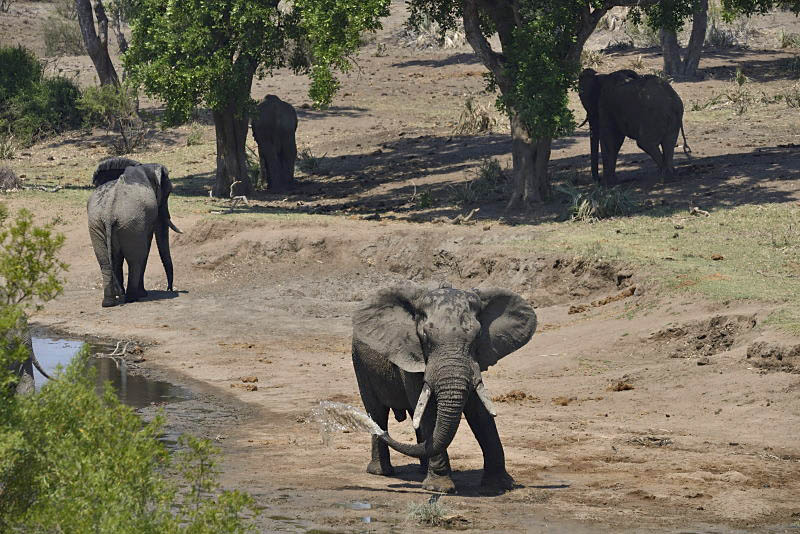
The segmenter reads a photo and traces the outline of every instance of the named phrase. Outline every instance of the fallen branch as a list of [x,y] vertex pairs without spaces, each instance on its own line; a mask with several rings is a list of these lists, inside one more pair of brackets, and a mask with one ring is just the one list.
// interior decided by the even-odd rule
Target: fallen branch
[[129,345],[133,342],[130,341],[126,342],[120,353],[120,347],[124,341],[118,341],[115,348],[112,352],[108,354],[100,353],[96,353],[95,356],[97,358],[103,358],[110,359],[115,362],[118,369],[122,366],[123,368],[127,367],[124,357],[126,356]]

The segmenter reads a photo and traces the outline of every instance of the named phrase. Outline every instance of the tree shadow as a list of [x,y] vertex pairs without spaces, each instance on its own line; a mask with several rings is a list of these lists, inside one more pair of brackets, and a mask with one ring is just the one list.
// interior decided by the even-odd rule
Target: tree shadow
[[140,298],[133,302],[148,302],[164,300],[171,300],[179,297],[180,294],[186,294],[189,292],[185,290],[175,290],[171,291],[163,290],[156,290],[151,289],[147,290],[147,296]]
[[416,59],[394,63],[390,66],[399,68],[412,67],[441,67],[459,64],[479,64],[480,61],[475,53],[457,53],[444,58],[430,59]]
[[316,110],[312,108],[295,107],[299,121],[306,120],[318,120],[332,117],[351,118],[359,117],[364,115],[369,111],[367,108],[348,106],[331,106],[323,110]]

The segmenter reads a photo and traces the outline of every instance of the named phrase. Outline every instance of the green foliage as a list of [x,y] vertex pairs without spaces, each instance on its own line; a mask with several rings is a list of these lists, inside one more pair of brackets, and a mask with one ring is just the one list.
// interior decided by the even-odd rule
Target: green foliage
[[43,74],[43,65],[33,53],[21,47],[0,47],[0,131],[11,131],[21,145],[28,145],[49,135],[78,127],[81,122],[81,115],[76,106],[81,90],[71,81],[62,77],[46,78]]
[[609,188],[599,185],[593,184],[584,190],[568,182],[553,187],[558,191],[568,196],[570,200],[569,213],[571,220],[591,222],[601,219],[612,217],[628,215],[634,211],[635,205],[631,199],[629,192],[617,186]]
[[52,223],[41,226],[34,226],[32,213],[25,209],[21,209],[13,220],[9,221],[9,214],[5,205],[0,204],[0,281],[0,307],[31,306],[38,308],[44,302],[56,297],[64,289],[59,275],[67,268],[66,264],[57,259],[56,254],[64,244],[64,235],[54,234]]
[[514,38],[509,50],[504,50],[508,59],[506,70],[512,80],[512,86],[497,98],[501,109],[517,114],[533,139],[559,137],[571,133],[575,125],[572,113],[568,106],[568,90],[574,83],[580,68],[579,61],[570,61],[568,57],[581,23],[580,9],[586,2],[582,0],[535,2],[531,0],[522,2],[519,11],[520,22],[514,32]]
[[94,391],[94,369],[88,365],[88,351],[83,350],[56,380],[48,382],[41,391],[29,396],[8,398],[13,409],[3,411],[0,422],[0,466],[0,487],[4,488],[0,502],[0,530],[7,532],[36,532],[132,534],[146,533],[237,534],[253,531],[242,515],[252,504],[251,498],[238,492],[219,492],[214,448],[208,441],[185,438],[180,442],[187,449],[179,454],[174,468],[179,476],[172,478],[165,476],[174,469],[166,449],[157,439],[164,423],[160,418],[144,426],[133,410],[121,404],[109,386],[101,396]]
[[5,159],[13,159],[15,154],[14,136],[10,134],[8,135],[0,135],[0,160]]
[[[130,47],[124,58],[125,69],[151,93],[165,100],[167,108],[166,123],[178,123],[187,120],[196,107],[203,104],[216,111],[247,112],[251,105],[250,90],[254,74],[263,76],[280,67],[289,66],[299,72],[310,72],[312,79],[310,94],[317,106],[327,106],[338,86],[331,69],[348,70],[350,66],[349,56],[358,48],[360,32],[379,28],[378,17],[387,14],[388,0],[298,0],[287,9],[272,0],[248,0],[172,3],[167,10],[161,0],[143,0],[138,2],[131,21],[132,33]],[[309,70],[308,55],[313,65]]]
[[138,113],[138,99],[135,89],[128,85],[117,86],[107,85],[86,88],[78,105],[84,115],[84,121],[87,126],[99,126],[104,128],[108,131],[116,131],[120,136],[112,141],[112,149],[115,154],[126,154],[143,145],[146,140],[147,128]]

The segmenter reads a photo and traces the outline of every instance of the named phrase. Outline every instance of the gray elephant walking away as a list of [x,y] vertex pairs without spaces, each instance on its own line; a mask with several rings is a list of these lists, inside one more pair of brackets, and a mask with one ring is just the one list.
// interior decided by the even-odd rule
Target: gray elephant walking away
[[[592,177],[601,182],[598,171],[598,145],[602,150],[603,172],[602,183],[609,185],[616,183],[615,167],[619,151],[626,137],[636,140],[638,146],[652,158],[658,166],[662,178],[671,178],[674,173],[673,162],[674,150],[679,134],[683,132],[683,116],[684,108],[682,100],[669,83],[654,75],[641,76],[631,70],[625,69],[606,74],[598,74],[592,69],[585,69],[580,75],[578,85],[580,99],[586,111],[590,130]],[[684,151],[688,154],[689,150],[684,132]]]
[[[147,295],[144,285],[145,269],[154,233],[167,280],[167,288],[170,292],[173,287],[173,267],[169,246],[168,229],[180,232],[171,221],[168,206],[168,198],[173,188],[166,167],[158,164],[143,164],[127,158],[110,158],[100,162],[93,176],[94,190],[87,203],[88,224],[92,245],[102,273],[104,289],[103,308],[137,300]],[[127,291],[123,286],[123,260],[128,264],[128,278]]]
[[258,145],[260,165],[260,176],[262,183],[266,183],[270,192],[285,192],[295,187],[294,170],[297,153],[296,143],[297,115],[293,107],[274,95],[267,95],[258,105],[256,114],[252,121],[252,127],[253,135]]
[[447,450],[455,435],[463,412],[483,452],[484,470],[481,485],[486,491],[499,492],[513,488],[513,479],[506,471],[504,453],[493,417],[496,413],[480,373],[502,358],[528,343],[536,328],[536,316],[532,308],[518,295],[502,289],[458,290],[447,287],[427,288],[409,282],[404,285],[380,291],[354,313],[352,358],[362,400],[366,411],[383,431],[388,431],[388,416],[391,409],[398,422],[411,415],[418,443],[414,445],[399,443],[387,434],[372,437],[372,457],[366,471],[373,474],[389,475],[393,473],[388,447],[421,460],[428,473],[422,487],[435,491],[448,492],[454,490]]

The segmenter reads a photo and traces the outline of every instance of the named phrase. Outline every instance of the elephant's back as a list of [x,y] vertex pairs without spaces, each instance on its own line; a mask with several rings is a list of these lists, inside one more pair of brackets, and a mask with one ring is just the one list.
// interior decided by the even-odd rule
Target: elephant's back
[[130,176],[123,174],[117,181],[112,194],[109,209],[110,223],[121,231],[141,232],[150,230],[158,214],[157,200],[151,184],[137,176]]
[[253,126],[256,128],[277,128],[283,131],[295,131],[297,126],[297,115],[293,106],[274,95],[267,95],[258,106],[258,111],[257,115],[253,120]]

